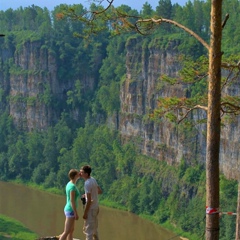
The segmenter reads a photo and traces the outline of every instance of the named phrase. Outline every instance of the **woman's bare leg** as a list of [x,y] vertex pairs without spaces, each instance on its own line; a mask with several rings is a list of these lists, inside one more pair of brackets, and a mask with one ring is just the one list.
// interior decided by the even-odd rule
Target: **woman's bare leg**
[[[64,231],[61,235],[60,239],[58,240],[72,240],[72,238],[74,227],[75,218],[66,218],[65,222],[65,226]],[[71,238],[68,238],[68,237],[69,233]]]

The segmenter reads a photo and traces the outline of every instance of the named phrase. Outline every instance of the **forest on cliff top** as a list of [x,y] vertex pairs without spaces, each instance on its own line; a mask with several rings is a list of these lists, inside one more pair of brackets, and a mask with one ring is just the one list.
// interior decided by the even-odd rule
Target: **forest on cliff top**
[[[51,12],[33,5],[27,8],[11,9],[0,11],[0,31],[7,36],[0,39],[0,173],[0,179],[4,181],[13,180],[40,185],[47,189],[59,191],[63,194],[69,169],[77,168],[86,163],[92,165],[94,173],[104,191],[101,203],[123,208],[134,213],[144,216],[159,224],[165,225],[170,224],[177,226],[178,231],[192,239],[199,239],[204,232],[205,198],[205,169],[193,159],[194,164],[189,168],[183,158],[179,166],[170,166],[163,162],[141,155],[133,142],[122,143],[118,129],[109,128],[107,119],[120,111],[120,87],[125,78],[126,70],[126,42],[138,34],[127,33],[120,35],[113,36],[110,30],[93,37],[88,43],[78,35],[82,35],[85,27],[82,23],[65,18],[59,19],[63,5],[58,6]],[[21,69],[16,61],[16,56],[28,42],[41,42],[41,49],[46,49],[56,58],[57,72],[57,80],[66,86],[73,81],[73,85],[69,88],[64,88],[64,96],[57,99],[50,90],[49,86],[45,83],[43,93],[36,98],[19,95],[11,96],[9,86],[10,76],[27,76],[31,74],[48,74],[40,69]],[[147,17],[154,15],[172,19],[186,26],[208,41],[209,35],[210,1],[199,1],[189,2],[184,6],[173,4],[169,1],[160,0],[156,9],[152,9],[150,5],[146,3],[139,12],[125,5],[119,7],[129,14]],[[47,128],[27,130],[18,126],[10,114],[10,102],[25,101],[29,106],[34,105],[36,101],[40,101],[55,111],[57,116]],[[178,51],[196,60],[206,53],[204,48],[193,38],[171,25],[163,24],[162,28],[158,29],[150,35],[141,37],[143,42],[147,39],[151,44],[158,38],[159,48],[166,48],[170,40],[178,40]],[[239,54],[240,44],[240,28],[237,24],[240,19],[240,3],[236,0],[228,0],[223,2],[223,14],[229,13],[230,18],[223,32],[223,50],[225,55]],[[221,175],[221,206],[226,207],[228,211],[236,211],[237,187],[236,182],[227,180]],[[235,219],[223,215],[221,219],[220,240],[234,239],[235,225]],[[85,10],[84,6],[80,4],[75,6],[79,14]],[[82,81],[82,79],[94,79],[91,83]],[[81,116],[75,117],[74,112],[80,112]]]

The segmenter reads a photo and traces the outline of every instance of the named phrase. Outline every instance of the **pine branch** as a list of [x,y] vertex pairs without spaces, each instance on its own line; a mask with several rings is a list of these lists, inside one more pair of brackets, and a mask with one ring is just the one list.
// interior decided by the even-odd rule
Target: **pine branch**
[[[207,111],[208,111],[208,108],[204,106],[200,105],[197,105],[193,107],[188,109],[186,113],[184,115],[178,122],[178,124],[182,122],[186,117],[187,119],[188,114],[194,110],[197,109],[201,109]],[[182,108],[186,108],[185,109],[187,108],[183,106]]]
[[176,26],[182,29],[186,32],[188,33],[195,38],[209,51],[210,48],[208,44],[198,35],[194,32],[188,28],[182,25],[175,21],[168,19],[161,18],[157,19],[151,18],[149,19],[142,19],[137,21],[135,25],[136,28],[139,33],[141,33],[141,31],[139,27],[139,24],[144,23],[151,23],[162,24],[160,23],[165,22]]

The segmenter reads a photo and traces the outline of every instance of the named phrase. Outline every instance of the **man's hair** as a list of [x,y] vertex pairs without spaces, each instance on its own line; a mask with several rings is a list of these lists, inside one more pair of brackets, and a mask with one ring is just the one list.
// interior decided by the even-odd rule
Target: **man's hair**
[[81,167],[81,171],[82,170],[90,176],[92,170],[90,166],[88,165],[84,165],[86,166]]
[[74,179],[77,174],[79,174],[79,171],[76,169],[71,169],[68,174],[69,179],[72,180]]

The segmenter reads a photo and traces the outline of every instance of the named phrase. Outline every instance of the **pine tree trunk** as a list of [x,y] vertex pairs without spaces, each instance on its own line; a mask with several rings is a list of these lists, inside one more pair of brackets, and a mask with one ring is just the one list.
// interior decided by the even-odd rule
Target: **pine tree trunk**
[[[209,74],[208,97],[207,131],[207,139],[206,162],[206,206],[210,208],[217,209],[219,208],[219,161],[220,139],[220,112],[221,90],[221,60],[222,56],[221,49],[222,27],[221,28],[222,5],[222,0],[212,0],[211,7],[211,34],[209,54]],[[206,240],[219,240],[219,214],[215,213],[216,214],[206,214]]]

